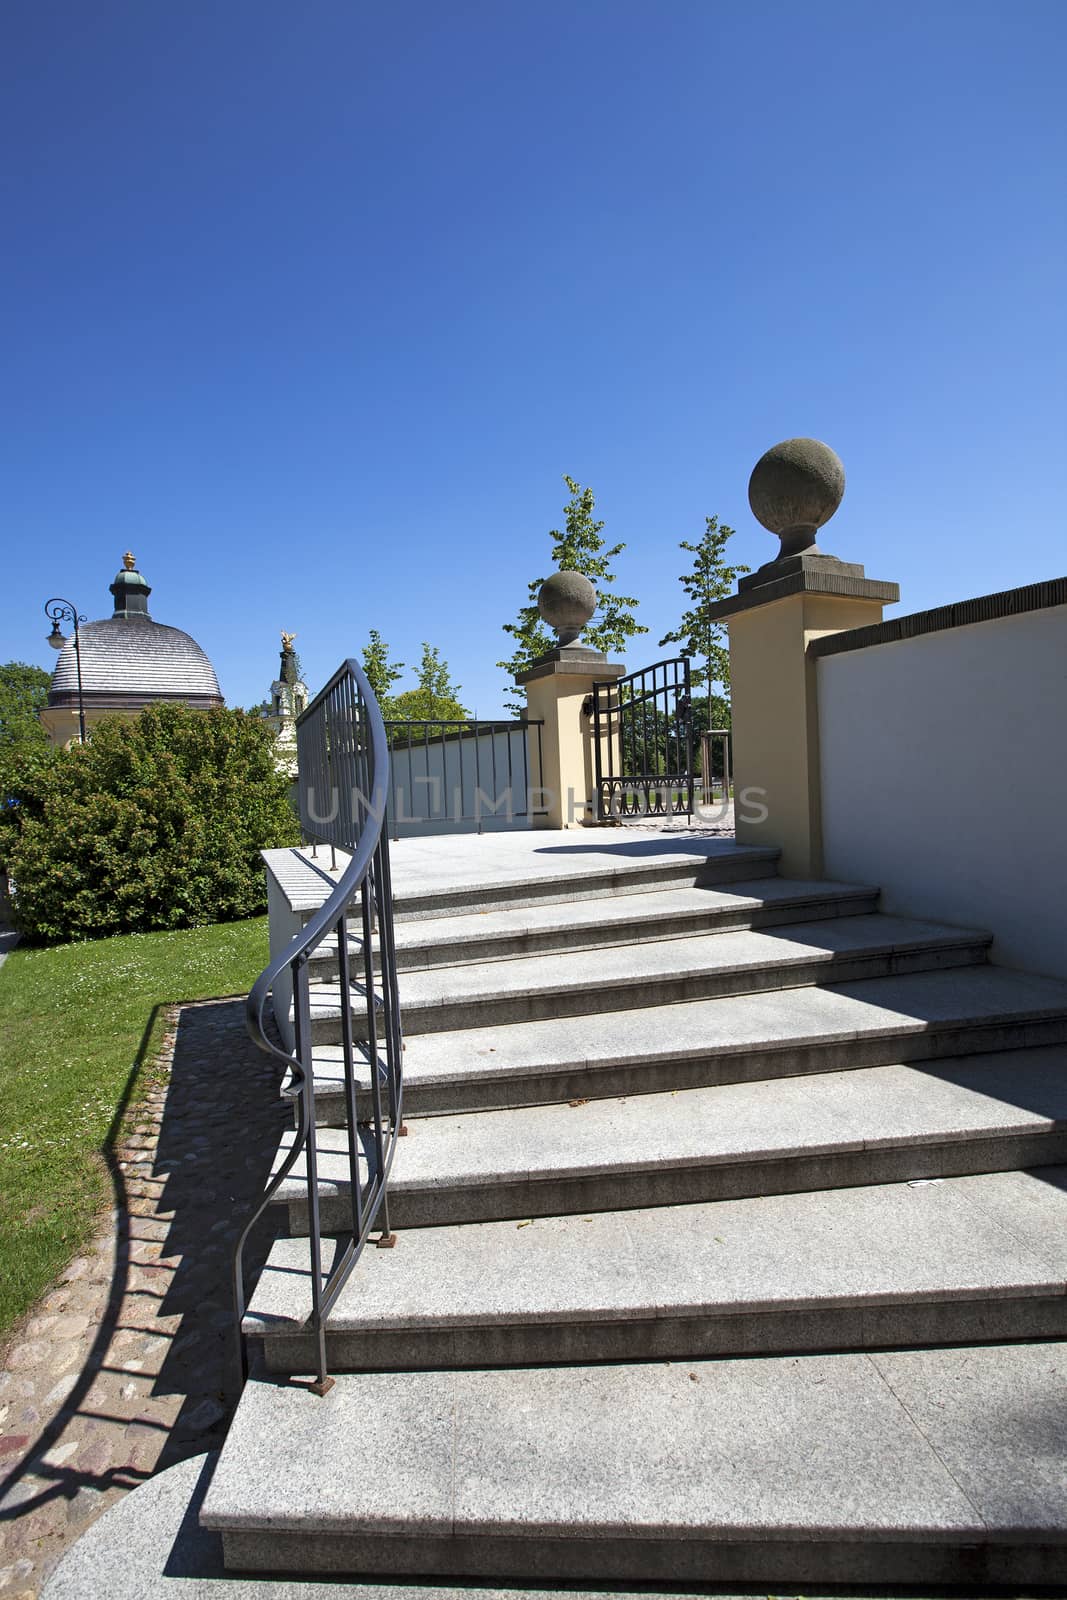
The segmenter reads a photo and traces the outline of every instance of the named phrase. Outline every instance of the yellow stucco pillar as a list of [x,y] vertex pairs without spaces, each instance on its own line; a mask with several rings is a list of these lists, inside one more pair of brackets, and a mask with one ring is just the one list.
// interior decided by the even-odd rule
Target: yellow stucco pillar
[[794,438],[768,451],[753,471],[748,493],[753,513],[782,540],[778,557],[739,582],[737,594],[709,607],[708,619],[729,624],[735,825],[739,843],[776,845],[781,849],[780,872],[789,877],[819,877],[823,871],[817,667],[807,654],[808,644],[824,635],[880,623],[885,605],[900,599],[897,584],[866,579],[863,566],[823,553],[815,543],[816,532],[835,512],[844,492],[844,469],[833,451],[819,441]]
[[819,877],[822,872],[820,769],[816,663],[806,655],[808,643],[826,634],[881,622],[884,603],[896,597],[896,586],[851,579],[879,594],[841,594],[808,587],[744,608],[729,618],[735,825],[738,843],[776,844],[782,851],[780,870],[787,877]]
[[615,681],[623,674],[623,665],[609,662],[601,653],[573,645],[556,647],[515,680],[526,689],[530,780],[534,790],[533,825],[557,829],[584,825],[596,821],[593,719],[587,706],[595,682]]

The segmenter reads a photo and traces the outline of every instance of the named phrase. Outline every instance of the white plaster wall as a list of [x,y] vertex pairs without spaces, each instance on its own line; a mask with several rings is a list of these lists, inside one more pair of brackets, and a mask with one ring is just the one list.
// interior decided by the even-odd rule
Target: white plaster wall
[[991,959],[1001,964],[1067,977],[1067,606],[1059,606],[818,659],[818,679],[825,870],[827,877],[882,886],[884,910],[988,929],[996,936]]

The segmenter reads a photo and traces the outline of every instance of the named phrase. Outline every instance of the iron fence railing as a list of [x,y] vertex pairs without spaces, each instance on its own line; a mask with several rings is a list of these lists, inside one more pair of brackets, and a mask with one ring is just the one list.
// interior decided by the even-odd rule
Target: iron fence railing
[[480,833],[487,823],[523,821],[542,811],[542,721],[533,720],[512,721],[389,720],[385,724],[390,752],[389,816],[394,838],[399,838],[405,825],[424,826],[475,823]]
[[[246,1021],[253,1041],[288,1067],[285,1095],[296,1103],[296,1129],[293,1143],[236,1243],[233,1269],[241,1373],[248,1376],[248,1353],[242,1326],[246,1306],[244,1251],[253,1226],[301,1159],[308,1190],[311,1303],[308,1325],[315,1339],[317,1374],[313,1387],[320,1395],[333,1385],[327,1369],[325,1330],[327,1318],[371,1234],[380,1229],[379,1245],[393,1242],[389,1227],[387,1183],[402,1120],[402,1034],[397,983],[386,815],[390,765],[387,738],[380,711],[362,667],[348,659],[297,721],[300,820],[307,836],[351,854],[330,897],[258,978],[247,1000]],[[336,949],[351,1213],[348,1235],[338,1241],[329,1271],[324,1273],[317,1173],[314,1055],[309,960],[322,946]],[[291,980],[294,1049],[288,1054],[267,1033],[266,1006],[275,984],[286,997]]]
[[689,659],[682,657],[660,662],[615,681],[595,682],[592,699],[596,802],[598,821],[646,816],[693,815],[695,789]]

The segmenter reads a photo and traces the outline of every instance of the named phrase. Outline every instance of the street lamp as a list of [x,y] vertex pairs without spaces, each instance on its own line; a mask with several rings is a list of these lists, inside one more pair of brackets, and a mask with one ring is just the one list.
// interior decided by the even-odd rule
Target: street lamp
[[70,601],[54,597],[45,604],[45,611],[53,626],[46,640],[58,652],[68,640],[59,627],[62,620],[72,623],[77,676],[80,743],[85,744],[86,732],[80,649],[79,625],[87,620]]

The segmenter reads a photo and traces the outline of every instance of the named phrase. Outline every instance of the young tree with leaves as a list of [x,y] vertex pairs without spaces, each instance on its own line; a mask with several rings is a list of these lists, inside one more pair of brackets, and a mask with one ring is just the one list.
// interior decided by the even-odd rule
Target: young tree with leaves
[[[572,570],[586,575],[598,590],[598,606],[593,618],[583,631],[583,640],[592,648],[608,654],[624,651],[631,636],[649,631],[635,620],[633,609],[639,600],[614,593],[616,579],[610,564],[626,546],[621,542],[607,549],[602,534],[605,522],[594,518],[595,497],[592,490],[565,474],[563,478],[571,497],[564,509],[565,531],[551,530],[549,537],[554,541],[551,554],[555,570]],[[529,603],[520,609],[516,622],[502,625],[515,641],[516,649],[510,657],[497,663],[512,678],[553,647],[555,640],[540,617],[536,599],[545,578],[540,576],[529,583]],[[508,709],[518,712],[522,705],[508,701]]]
[[735,530],[712,517],[706,517],[706,530],[699,543],[681,542],[680,547],[696,557],[691,571],[680,576],[680,582],[693,604],[682,616],[679,627],[662,638],[659,644],[680,643],[682,655],[693,659],[691,679],[694,690],[703,686],[710,701],[721,699],[711,693],[714,684],[722,685],[721,703],[729,710],[729,656],[723,625],[709,619],[708,610],[713,602],[730,594],[738,577],[750,570],[746,565],[729,565],[725,559],[726,547]]
[[[707,612],[713,602],[730,594],[738,576],[750,570],[746,565],[725,562],[726,547],[735,530],[727,525],[720,525],[717,517],[706,517],[706,531],[697,545],[683,540],[679,546],[696,557],[691,571],[679,578],[693,606],[682,614],[679,628],[662,637],[660,644],[681,643],[683,656],[691,657],[692,709],[692,733],[699,766],[703,735],[707,730],[731,728],[729,654],[723,625],[710,620]],[[716,744],[711,754],[717,769],[722,754]],[[717,683],[722,693],[713,692]]]
[[404,663],[390,663],[388,654],[389,648],[377,629],[370,629],[367,643],[362,652],[362,664],[373,692],[379,703],[384,718],[391,716],[392,687],[402,676]]
[[467,721],[470,715],[458,698],[461,686],[452,683],[447,663],[441,660],[438,649],[424,642],[422,648],[423,653],[418,671],[417,688],[400,693],[391,702],[391,714],[394,719],[421,721]]

